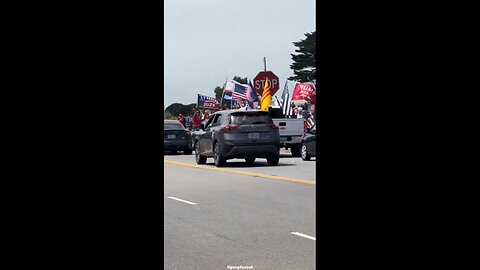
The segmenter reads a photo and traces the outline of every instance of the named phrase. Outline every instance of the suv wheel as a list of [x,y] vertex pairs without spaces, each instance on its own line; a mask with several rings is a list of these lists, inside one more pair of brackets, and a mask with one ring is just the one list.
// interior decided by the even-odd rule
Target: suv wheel
[[300,146],[298,145],[292,145],[290,150],[293,157],[300,157],[301,155]]
[[308,154],[306,145],[304,144],[306,143],[303,143],[301,149],[301,156],[304,161],[309,161],[311,159],[311,155]]
[[226,161],[226,159],[225,158],[221,156],[220,151],[220,146],[219,148],[220,143],[216,142],[213,148],[214,149],[213,153],[214,157],[214,162],[217,167],[221,167],[225,165]]
[[247,165],[252,166],[253,164],[254,166],[255,158],[245,158],[245,160],[247,164]]
[[272,156],[267,156],[267,159],[266,157],[268,164],[268,165],[273,166],[274,166],[278,165],[279,161],[279,155],[270,155]]
[[208,159],[205,157],[200,155],[200,148],[198,140],[195,144],[195,155],[196,163],[199,164],[204,164],[206,163],[206,159]]

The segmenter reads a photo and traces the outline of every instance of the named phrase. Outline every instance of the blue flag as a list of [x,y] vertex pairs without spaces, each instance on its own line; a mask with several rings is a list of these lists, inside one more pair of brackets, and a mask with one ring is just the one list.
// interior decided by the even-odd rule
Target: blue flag
[[258,102],[258,96],[254,89],[253,88],[252,81],[250,80],[246,88],[246,92],[247,106],[249,108],[253,108],[253,102]]

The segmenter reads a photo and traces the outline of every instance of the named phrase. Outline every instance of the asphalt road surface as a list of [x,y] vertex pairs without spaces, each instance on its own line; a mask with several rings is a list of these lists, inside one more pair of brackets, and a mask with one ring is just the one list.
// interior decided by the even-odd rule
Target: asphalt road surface
[[[207,159],[207,165],[196,165],[194,155],[164,155],[164,269],[303,269],[315,269],[315,247],[316,243],[315,220],[315,159],[304,161],[299,158],[294,158],[284,152],[278,166],[268,166],[266,159],[258,159],[253,167],[248,167],[243,160],[228,160],[226,167],[216,168],[213,164],[213,159]],[[244,268],[234,268],[240,266]]]

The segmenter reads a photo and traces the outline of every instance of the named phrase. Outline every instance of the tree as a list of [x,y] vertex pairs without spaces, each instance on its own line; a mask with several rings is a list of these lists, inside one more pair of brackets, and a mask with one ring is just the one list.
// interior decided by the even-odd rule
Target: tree
[[180,103],[172,103],[172,104],[168,106],[165,110],[166,115],[167,113],[175,117],[178,117],[179,114],[188,115],[190,115],[192,111],[193,110],[191,109],[196,107],[196,103],[192,103],[188,105],[184,105]]
[[214,89],[215,97],[216,99],[220,101],[221,100],[223,91],[223,87],[218,86]]
[[296,54],[291,54],[293,62],[290,67],[293,71],[294,75],[288,78],[288,80],[303,82],[307,82],[316,78],[316,31],[309,33],[305,33],[306,38],[297,42],[292,43],[299,48],[295,50]]
[[243,77],[234,76],[233,80],[238,82],[242,84],[246,84],[248,83],[247,78],[248,77],[242,78]]

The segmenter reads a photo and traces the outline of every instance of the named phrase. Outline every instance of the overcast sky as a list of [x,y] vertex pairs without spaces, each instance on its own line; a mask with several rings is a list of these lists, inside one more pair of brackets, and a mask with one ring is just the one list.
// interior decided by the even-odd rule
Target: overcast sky
[[[278,75],[280,82],[280,89],[276,94],[279,99],[286,79],[294,74],[290,68],[292,62],[291,55],[296,48],[292,43],[305,38],[305,33],[315,31],[315,0],[169,0],[164,0],[164,89],[165,107],[175,102],[186,104],[197,103],[197,93],[215,97],[214,90],[216,86],[223,86],[226,78],[231,79],[235,76],[245,77],[251,79],[264,69],[263,57],[267,57],[267,69]],[[291,94],[295,82],[288,81],[288,85]]]

